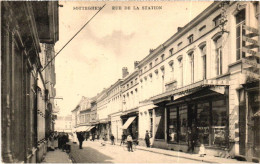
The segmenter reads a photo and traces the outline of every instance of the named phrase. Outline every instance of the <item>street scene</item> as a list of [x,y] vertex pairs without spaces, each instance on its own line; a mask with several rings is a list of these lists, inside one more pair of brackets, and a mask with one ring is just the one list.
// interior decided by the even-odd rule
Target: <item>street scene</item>
[[259,92],[260,66],[260,7],[258,1],[132,1],[125,2],[121,1],[1,1],[1,137],[1,155],[3,163],[259,163],[260,155],[260,96]]

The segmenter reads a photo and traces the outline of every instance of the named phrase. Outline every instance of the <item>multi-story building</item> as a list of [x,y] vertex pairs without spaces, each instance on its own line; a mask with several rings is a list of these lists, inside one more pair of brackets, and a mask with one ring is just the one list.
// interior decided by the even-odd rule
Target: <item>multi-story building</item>
[[107,96],[108,102],[107,106],[108,110],[108,118],[111,124],[111,134],[113,134],[115,138],[116,142],[119,139],[121,139],[122,131],[122,127],[121,129],[122,123],[122,122],[120,117],[122,113],[122,107],[123,109],[122,102],[121,87],[122,79],[120,79],[117,81],[107,89]]
[[103,138],[104,136],[107,140],[108,138],[111,130],[110,129],[110,124],[108,118],[109,113],[108,112],[107,103],[108,105],[107,96],[107,89],[103,89],[103,91],[97,95],[97,100],[96,98],[97,106],[97,115],[98,125],[97,132],[98,138]]
[[125,134],[132,134],[133,138],[134,139],[138,139],[138,135],[139,135],[138,131],[139,121],[138,116],[139,96],[139,89],[138,87],[139,83],[139,79],[137,66],[138,62],[135,62],[135,70],[131,73],[129,75],[125,76],[121,85],[122,85],[122,95],[123,105],[123,109],[121,117],[123,125],[122,128],[123,129],[125,130]]
[[[2,160],[5,162],[27,163],[31,162],[35,163],[41,161],[47,149],[47,138],[50,131],[53,130],[52,113],[53,102],[50,98],[55,96],[54,90],[55,80],[54,63],[44,70],[47,61],[55,55],[49,53],[47,48],[50,47],[52,49],[54,45],[58,40],[59,33],[58,26],[58,2],[6,2],[1,3],[2,20],[1,24],[2,38],[1,36],[2,72],[1,76],[2,86]],[[45,83],[51,81],[52,89]],[[27,137],[21,143],[21,136]]]
[[69,115],[65,116],[57,116],[57,120],[55,120],[55,131],[61,132],[65,132],[70,133],[72,132],[72,115]]
[[[143,96],[148,95],[154,97],[150,98],[157,107],[154,108],[153,134],[155,138],[153,146],[182,151],[187,151],[188,147],[188,141],[187,136],[189,130],[196,131],[197,141],[196,152],[201,144],[205,145],[207,154],[228,156],[243,155],[249,158],[260,156],[259,146],[259,129],[256,124],[259,124],[259,45],[257,45],[259,38],[259,2],[215,2],[191,21],[165,42],[158,47],[142,60],[139,65],[141,77],[151,77],[151,84],[158,77],[158,85],[151,87],[162,94],[152,93],[145,89],[141,90]],[[145,84],[149,89],[149,84]]]

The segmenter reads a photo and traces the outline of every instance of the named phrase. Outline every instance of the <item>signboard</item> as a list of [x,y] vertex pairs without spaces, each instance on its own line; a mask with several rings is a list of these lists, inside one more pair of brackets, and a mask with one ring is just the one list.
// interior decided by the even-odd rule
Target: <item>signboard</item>
[[258,35],[258,29],[244,25],[243,24],[243,29],[247,30],[254,33]]
[[260,53],[258,52],[256,52],[247,48],[243,47],[242,46],[242,51],[246,53],[250,54],[258,58],[260,58]]

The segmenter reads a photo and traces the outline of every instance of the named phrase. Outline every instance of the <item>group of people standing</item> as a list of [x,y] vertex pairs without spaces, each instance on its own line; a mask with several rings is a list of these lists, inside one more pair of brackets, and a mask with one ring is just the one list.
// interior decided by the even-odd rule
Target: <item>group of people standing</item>
[[58,148],[63,150],[63,152],[66,148],[67,141],[68,143],[69,141],[69,137],[67,133],[61,132],[51,132],[48,138],[48,149],[49,151],[53,151]]

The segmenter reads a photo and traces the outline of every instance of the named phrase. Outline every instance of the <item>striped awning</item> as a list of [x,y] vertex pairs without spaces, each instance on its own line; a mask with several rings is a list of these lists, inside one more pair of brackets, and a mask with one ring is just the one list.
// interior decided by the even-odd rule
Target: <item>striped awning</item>
[[122,127],[122,129],[127,129],[129,126],[133,121],[136,117],[137,116],[132,116],[134,117],[129,117],[128,119]]

